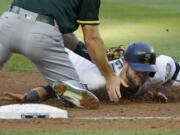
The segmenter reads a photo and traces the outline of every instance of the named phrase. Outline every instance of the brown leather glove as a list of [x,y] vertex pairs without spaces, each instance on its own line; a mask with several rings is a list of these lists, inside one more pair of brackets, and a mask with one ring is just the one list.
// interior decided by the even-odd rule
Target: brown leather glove
[[121,58],[124,54],[125,53],[125,49],[121,47],[123,46],[121,45],[117,47],[113,47],[107,50],[106,52],[108,59],[109,60],[113,60]]
[[168,102],[168,98],[167,97],[164,93],[160,92],[156,92],[158,93],[155,93],[154,98],[155,101],[162,103],[167,103]]

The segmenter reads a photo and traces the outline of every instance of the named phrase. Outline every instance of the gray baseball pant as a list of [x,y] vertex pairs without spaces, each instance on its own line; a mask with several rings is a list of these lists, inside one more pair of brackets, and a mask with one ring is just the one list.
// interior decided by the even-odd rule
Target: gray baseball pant
[[[11,12],[6,12],[1,16],[0,21],[0,66],[2,66],[10,57],[12,53],[18,53],[23,55],[30,59],[34,63],[38,69],[42,74],[49,84],[51,87],[54,81],[59,81],[74,80],[79,81],[79,78],[70,60],[69,59],[68,55],[65,51],[62,35],[59,31],[57,27],[46,23],[42,22],[36,20],[38,14],[31,12],[22,9],[18,14]],[[31,17],[27,17],[28,14]]]

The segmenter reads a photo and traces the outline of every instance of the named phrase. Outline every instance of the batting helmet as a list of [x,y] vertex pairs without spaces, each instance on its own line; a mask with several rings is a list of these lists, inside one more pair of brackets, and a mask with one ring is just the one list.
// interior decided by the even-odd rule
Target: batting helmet
[[154,50],[151,46],[146,43],[142,42],[136,42],[132,44],[130,44],[125,53],[124,58],[132,69],[136,71],[145,72],[150,72],[150,75],[152,78],[157,70],[157,68],[155,64],[156,62],[156,54]]

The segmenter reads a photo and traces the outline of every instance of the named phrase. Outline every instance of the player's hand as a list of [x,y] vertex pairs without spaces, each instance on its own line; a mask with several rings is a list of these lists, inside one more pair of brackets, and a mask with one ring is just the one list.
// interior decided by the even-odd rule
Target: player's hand
[[157,92],[155,95],[155,100],[158,102],[163,103],[167,103],[168,102],[168,98],[167,97],[164,93],[160,92]]
[[113,75],[107,79],[106,82],[106,87],[110,100],[113,101],[118,102],[121,97],[120,86],[120,84],[124,86],[124,87],[128,87],[128,86],[121,78],[114,75]]
[[19,102],[25,102],[25,100],[26,94],[18,94],[10,92],[4,92],[3,95],[4,93],[4,97],[0,97],[0,100],[10,101]]

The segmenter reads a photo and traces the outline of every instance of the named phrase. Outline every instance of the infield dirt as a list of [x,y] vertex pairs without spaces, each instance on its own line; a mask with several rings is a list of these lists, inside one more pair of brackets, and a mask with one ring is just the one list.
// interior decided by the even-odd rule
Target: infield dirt
[[[158,103],[149,103],[126,101],[122,101],[116,104],[107,102],[100,103],[100,108],[96,110],[89,110],[74,108],[63,107],[62,103],[54,99],[50,99],[42,104],[47,104],[65,109],[69,112],[69,119],[39,119],[29,120],[31,119],[25,120],[0,120],[0,130],[59,130],[63,129],[68,130],[99,130],[134,130],[159,129],[178,129],[180,126],[180,120],[175,120],[171,119],[165,120],[158,119],[140,120],[135,119],[133,120],[114,120],[81,120],[75,118],[90,117],[88,118],[97,117],[103,117],[107,118],[114,117],[138,117],[136,116],[145,117],[167,117],[171,116],[178,117],[180,116],[180,103],[168,103],[164,104]],[[45,84],[45,82],[40,74],[36,73],[18,72],[14,72],[0,71],[0,96],[3,96],[3,92],[6,91],[21,93],[27,92],[29,89]],[[0,105],[9,104],[12,102],[4,101],[0,101]]]

